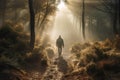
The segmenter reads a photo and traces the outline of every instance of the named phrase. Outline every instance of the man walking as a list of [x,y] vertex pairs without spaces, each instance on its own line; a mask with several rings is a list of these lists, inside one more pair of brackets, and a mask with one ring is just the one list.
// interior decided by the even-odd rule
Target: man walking
[[62,48],[64,48],[64,42],[62,38],[61,39],[61,35],[60,35],[56,42],[56,45],[58,49],[59,57],[60,57],[62,52]]

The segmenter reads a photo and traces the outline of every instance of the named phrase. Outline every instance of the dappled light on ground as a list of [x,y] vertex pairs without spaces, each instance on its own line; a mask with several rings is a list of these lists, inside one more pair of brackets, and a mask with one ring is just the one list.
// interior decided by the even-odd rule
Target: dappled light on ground
[[43,80],[51,80],[49,79],[54,80],[61,80],[62,76],[66,73],[67,73],[68,69],[69,69],[67,63],[63,58],[64,57],[58,57],[60,58],[55,58],[51,60],[51,63],[47,69],[42,79]]

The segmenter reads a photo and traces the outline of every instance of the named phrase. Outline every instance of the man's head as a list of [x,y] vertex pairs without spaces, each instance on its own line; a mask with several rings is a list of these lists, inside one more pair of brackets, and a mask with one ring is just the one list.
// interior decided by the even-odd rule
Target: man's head
[[61,35],[59,35],[59,38],[61,38]]

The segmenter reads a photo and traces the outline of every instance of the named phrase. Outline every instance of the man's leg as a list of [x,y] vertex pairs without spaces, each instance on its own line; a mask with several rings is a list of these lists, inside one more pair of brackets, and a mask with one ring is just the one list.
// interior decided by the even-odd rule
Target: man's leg
[[58,48],[59,57],[60,57],[62,52],[62,48]]
[[60,58],[60,48],[58,48],[58,53]]

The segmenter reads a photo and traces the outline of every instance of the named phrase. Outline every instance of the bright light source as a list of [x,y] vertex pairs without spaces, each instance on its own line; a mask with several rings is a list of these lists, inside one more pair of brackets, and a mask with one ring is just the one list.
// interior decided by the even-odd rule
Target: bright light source
[[65,4],[63,0],[61,0],[59,5],[58,6],[59,11],[60,10],[64,8],[65,8]]

